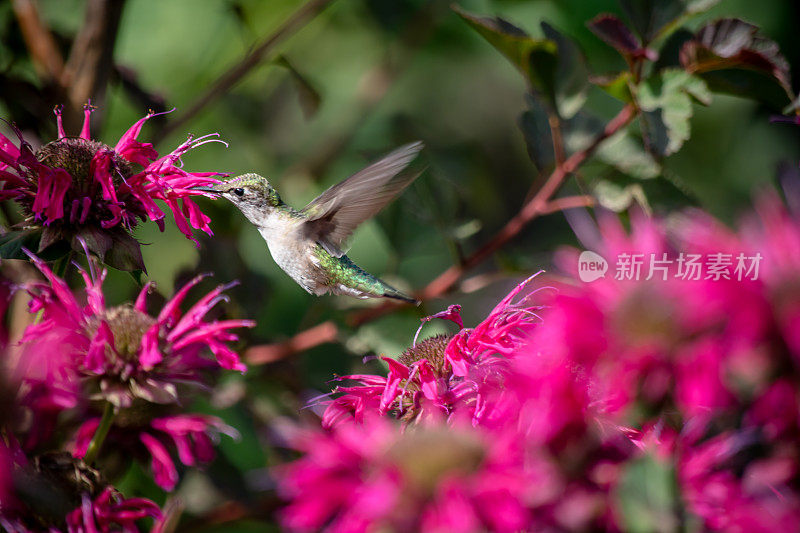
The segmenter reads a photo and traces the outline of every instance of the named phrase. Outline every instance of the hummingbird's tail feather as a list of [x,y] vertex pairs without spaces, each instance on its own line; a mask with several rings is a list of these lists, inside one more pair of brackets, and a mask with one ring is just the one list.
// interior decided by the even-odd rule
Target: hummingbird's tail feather
[[375,295],[398,300],[418,306],[421,304],[421,301],[395,288],[379,278],[372,278],[380,284],[380,291]]
[[398,300],[418,306],[421,304],[421,301],[417,299],[407,295],[395,289],[390,287],[390,290],[385,290],[383,295],[384,297]]

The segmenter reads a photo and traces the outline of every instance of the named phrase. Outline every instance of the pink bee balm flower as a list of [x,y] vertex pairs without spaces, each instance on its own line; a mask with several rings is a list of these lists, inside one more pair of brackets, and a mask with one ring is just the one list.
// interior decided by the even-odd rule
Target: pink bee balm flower
[[383,418],[369,417],[364,424],[342,424],[327,432],[310,432],[297,435],[294,445],[306,455],[277,471],[280,494],[292,502],[281,511],[280,522],[289,531],[363,532],[383,530],[400,531],[494,531],[513,532],[525,529],[530,516],[522,502],[534,492],[536,479],[519,467],[520,448],[514,439],[486,435],[468,425],[446,426],[437,423],[416,425],[402,432],[397,425]]
[[438,335],[417,342],[418,331],[413,345],[396,359],[383,357],[389,368],[387,376],[361,374],[336,377],[336,381],[355,380],[358,384],[350,386],[338,386],[335,392],[343,394],[330,401],[323,417],[323,425],[329,427],[346,420],[362,421],[366,415],[391,413],[406,421],[428,416],[450,415],[457,406],[467,406],[476,418],[482,415],[484,407],[481,391],[485,384],[501,378],[507,363],[506,358],[514,355],[515,349],[523,344],[538,320],[535,307],[528,302],[530,293],[515,301],[535,275],[521,283],[494,308],[486,319],[474,328],[463,329],[459,305],[451,305],[444,311],[422,319],[423,324],[435,318],[450,320],[459,326],[460,331],[454,336]]
[[[800,304],[800,222],[771,196],[737,232],[703,214],[692,211],[670,223],[633,215],[629,233],[616,218],[601,219],[595,250],[609,260],[622,256],[643,258],[642,277],[611,275],[589,282],[578,282],[578,251],[562,253],[576,281],[559,285],[542,307],[530,305],[524,283],[501,301],[481,324],[452,336],[424,339],[396,360],[387,358],[388,376],[353,375],[356,384],[340,388],[322,417],[328,432],[313,433],[297,447],[306,454],[282,471],[281,492],[289,501],[282,523],[291,530],[369,531],[659,530],[692,527],[717,531],[789,531],[800,523]],[[416,485],[388,450],[420,430],[460,434],[465,420],[480,443],[515,443],[503,451],[516,476],[494,478],[494,486],[481,475],[481,483],[506,491],[482,495],[477,507],[468,476],[437,478],[436,490],[415,501]],[[716,267],[683,277],[675,269],[694,255],[716,258]],[[448,458],[415,454],[421,472],[437,472],[449,464]],[[672,273],[646,275],[651,255],[662,266],[672,262]],[[456,306],[433,316],[459,321]],[[440,448],[449,451],[459,446],[440,436]],[[642,494],[660,494],[656,509]],[[730,259],[727,275],[719,275],[724,258]],[[387,414],[406,423],[392,426]]]
[[125,498],[117,491],[109,487],[102,491],[98,496],[93,499],[86,493],[82,494],[81,506],[67,515],[67,533],[86,533],[98,531],[112,531],[117,529],[134,532],[139,530],[136,525],[137,520],[149,517],[160,521],[163,516],[160,508],[152,501],[142,498]]
[[11,491],[13,476],[11,454],[4,442],[0,442],[0,501],[6,501]]
[[[539,307],[531,304],[530,277],[510,292],[476,328],[462,330],[453,337],[438,336],[421,341],[396,360],[388,359],[388,377],[361,375],[343,377],[359,381],[357,385],[338,388],[342,394],[330,403],[322,420],[329,433],[311,433],[297,447],[307,455],[285,468],[280,477],[283,496],[291,501],[283,514],[283,523],[289,530],[310,531],[327,524],[327,531],[365,531],[385,529],[400,531],[476,531],[575,530],[617,527],[608,511],[620,462],[638,449],[616,426],[602,427],[593,416],[587,381],[576,374],[573,362],[564,354],[543,354],[531,340],[532,333],[547,326],[538,317]],[[458,454],[464,434],[480,444],[481,468],[469,475],[453,475],[447,470],[450,463],[471,464]],[[436,489],[418,494],[414,479],[404,474],[404,468],[432,475]],[[409,463],[392,464],[394,447],[408,451]],[[440,318],[461,322],[454,305],[440,314]],[[401,427],[387,422],[388,413],[405,422]],[[408,443],[430,439],[432,450]],[[581,464],[586,470],[575,470],[574,463]]]
[[34,345],[28,344],[0,349],[0,401],[14,408],[6,410],[1,418],[18,440],[24,450],[40,449],[47,444],[56,431],[58,421],[63,412],[80,404],[82,396],[74,362],[63,348],[63,341],[70,341],[54,335],[42,339]]
[[34,152],[18,130],[19,147],[0,133],[0,199],[14,199],[22,208],[26,217],[27,237],[37,237],[39,252],[63,240],[77,252],[82,252],[81,238],[91,251],[111,266],[125,270],[144,269],[138,243],[129,233],[139,220],[154,220],[163,232],[165,212],[154,202],[159,199],[167,204],[180,231],[193,240],[192,227],[210,234],[209,219],[189,197],[204,194],[191,189],[196,186],[215,184],[214,172],[188,172],[182,169],[181,157],[191,149],[209,142],[220,142],[215,134],[195,139],[190,138],[170,153],[160,157],[151,144],[139,142],[137,138],[145,122],[155,114],[148,114],[137,122],[124,134],[113,148],[90,138],[89,119],[93,108],[87,104],[85,108],[85,122],[79,137],[68,137],[62,128],[60,109],[56,109],[59,137]]
[[[608,260],[625,253],[674,261],[671,276],[646,280],[623,280],[611,278],[562,286],[542,314],[544,323],[530,339],[543,358],[562,357],[577,379],[585,383],[587,403],[575,420],[593,419],[611,431],[623,431],[637,447],[653,453],[676,473],[681,499],[706,530],[778,531],[796,528],[800,498],[800,458],[797,453],[800,436],[800,350],[797,343],[798,289],[800,282],[800,224],[774,196],[760,200],[757,216],[751,216],[735,231],[700,212],[690,212],[668,223],[633,217],[630,237],[617,221],[601,221],[602,244],[597,248]],[[678,278],[677,261],[690,255],[730,258],[727,277],[704,272],[692,279]],[[557,416],[539,429],[553,427],[567,417]],[[578,264],[576,252],[567,263],[572,270]],[[553,389],[552,384],[544,381],[538,389]]]
[[707,441],[687,446],[678,463],[678,479],[685,499],[690,510],[705,521],[709,529],[723,531],[748,531],[768,533],[774,531],[792,531],[800,522],[800,496],[796,488],[798,465],[796,449],[785,449],[782,445],[776,446],[773,453],[765,455],[763,449],[770,449],[770,443],[761,441],[756,432],[732,432],[721,434]]
[[[180,477],[172,456],[176,452],[180,463],[186,466],[195,466],[210,462],[215,456],[214,445],[222,433],[234,438],[240,437],[235,429],[223,423],[219,418],[207,415],[195,414],[179,414],[156,417],[148,420],[147,415],[140,412],[133,416],[127,416],[123,411],[117,425],[113,426],[107,438],[107,449],[121,461],[131,457],[149,460],[155,483],[167,491],[173,491]],[[95,418],[83,423],[75,435],[73,454],[83,458],[100,423],[100,418]],[[145,418],[145,425],[138,425],[136,418]]]
[[91,399],[105,399],[118,408],[129,408],[136,399],[161,404],[178,402],[178,383],[202,384],[202,371],[214,367],[243,371],[245,367],[228,344],[239,339],[232,329],[254,326],[253,321],[236,319],[207,321],[206,316],[219,303],[227,299],[223,292],[232,285],[221,285],[204,296],[184,313],[179,310],[189,291],[205,277],[200,275],[183,287],[164,306],[155,317],[146,312],[146,299],[150,284],[144,286],[135,303],[112,307],[106,306],[101,287],[107,271],[96,276],[90,261],[90,273],[80,270],[85,283],[86,305],[81,305],[63,280],[54,275],[44,262],[31,255],[31,259],[47,279],[47,283],[32,283],[26,288],[31,296],[30,311],[42,313],[40,322],[27,327],[22,339],[23,346],[58,346],[68,360],[74,361],[75,372],[84,385]]

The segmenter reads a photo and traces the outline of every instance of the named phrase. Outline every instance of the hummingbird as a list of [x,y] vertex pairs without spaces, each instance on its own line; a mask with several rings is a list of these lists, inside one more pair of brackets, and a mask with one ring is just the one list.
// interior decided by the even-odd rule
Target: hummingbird
[[235,205],[259,231],[277,265],[309,293],[319,295],[328,293],[346,295],[358,298],[390,298],[416,304],[420,302],[401,292],[358,266],[345,254],[348,238],[359,225],[375,215],[421,174],[402,172],[423,148],[423,143],[418,141],[400,147],[341,182],[329,188],[300,210],[287,205],[266,178],[254,173],[246,173],[214,185],[192,188],[226,199]]

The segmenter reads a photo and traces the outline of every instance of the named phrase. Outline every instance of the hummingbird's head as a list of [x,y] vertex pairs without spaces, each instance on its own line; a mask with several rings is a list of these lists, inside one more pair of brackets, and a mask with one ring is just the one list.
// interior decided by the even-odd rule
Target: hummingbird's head
[[271,186],[266,178],[254,173],[247,173],[218,183],[209,187],[195,187],[194,190],[199,190],[216,194],[228,200],[238,207],[243,214],[254,224],[259,225],[260,221],[276,207],[282,204],[281,199],[276,190]]

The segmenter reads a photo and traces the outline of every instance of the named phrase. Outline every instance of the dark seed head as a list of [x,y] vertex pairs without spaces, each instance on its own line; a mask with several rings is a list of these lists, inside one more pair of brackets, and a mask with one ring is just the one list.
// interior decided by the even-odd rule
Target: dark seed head
[[419,342],[415,345],[409,348],[398,357],[398,361],[408,366],[422,359],[426,359],[432,367],[435,373],[440,376],[444,376],[447,373],[446,368],[445,350],[452,336],[443,334],[439,334],[425,339]]
[[119,182],[120,178],[117,172],[127,179],[134,174],[134,169],[131,163],[123,158],[108,146],[97,141],[73,137],[65,137],[49,143],[41,147],[35,154],[38,161],[51,167],[64,169],[72,176],[78,186],[88,186],[94,180],[90,173],[90,164],[96,153],[102,150],[109,150],[112,154],[115,168],[114,177],[115,184]]
[[131,304],[126,304],[106,310],[105,315],[94,317],[86,326],[87,334],[92,338],[97,332],[101,320],[107,323],[114,337],[114,349],[124,361],[135,361],[138,356],[142,338],[146,331],[156,322],[155,318],[135,309]]

